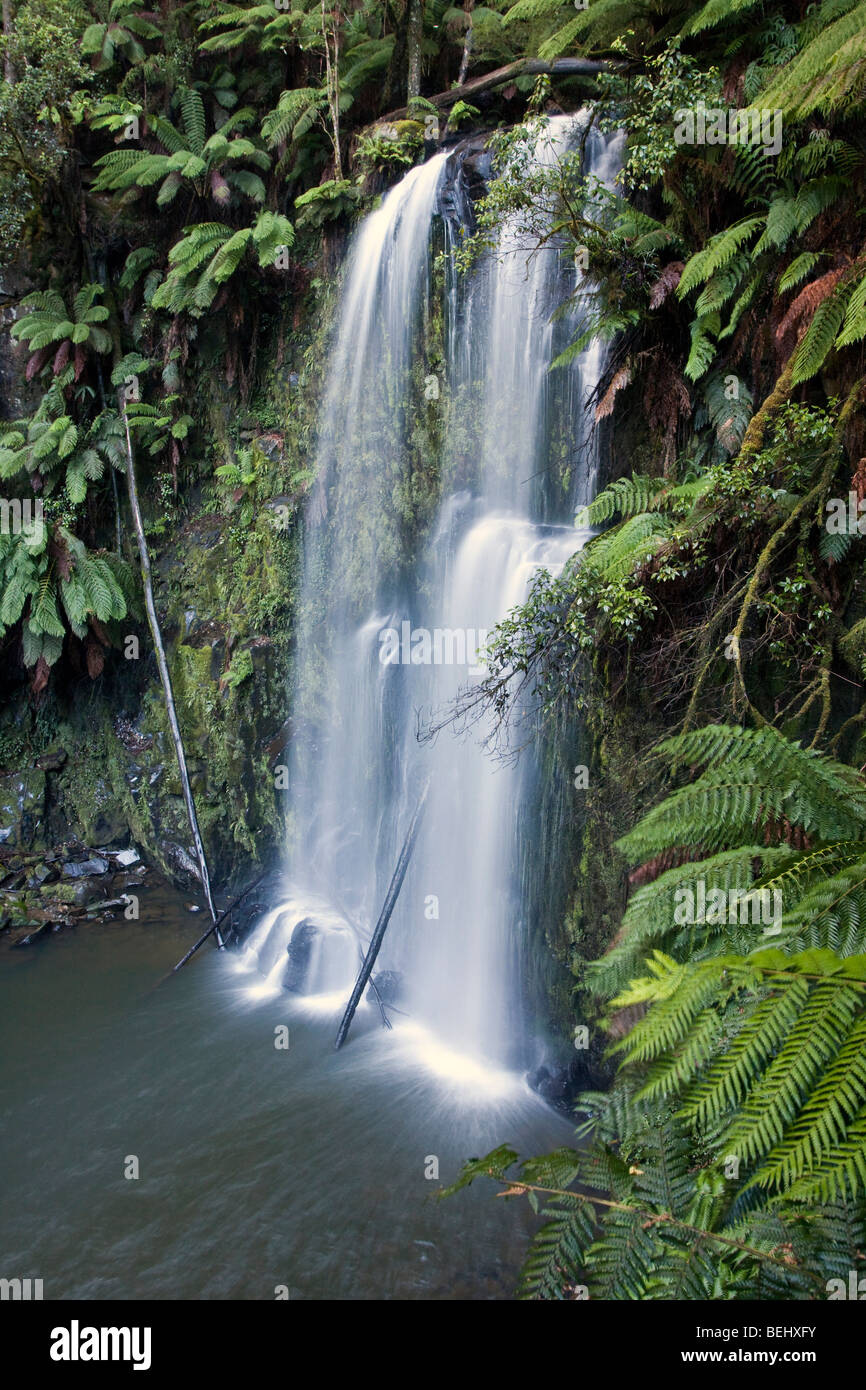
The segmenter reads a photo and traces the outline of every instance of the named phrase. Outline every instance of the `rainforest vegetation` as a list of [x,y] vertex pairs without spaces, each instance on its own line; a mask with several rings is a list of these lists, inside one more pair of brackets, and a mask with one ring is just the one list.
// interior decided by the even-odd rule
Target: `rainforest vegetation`
[[[388,186],[442,143],[468,134],[489,137],[496,172],[476,207],[476,231],[457,255],[468,266],[508,216],[539,246],[553,235],[579,267],[577,295],[592,286],[592,321],[552,368],[564,368],[595,335],[608,344],[605,372],[593,408],[614,468],[577,524],[595,536],[556,579],[540,572],[526,601],[492,635],[485,678],[447,717],[469,723],[494,711],[496,753],[581,721],[588,731],[590,782],[573,840],[579,872],[559,941],[573,984],[566,1024],[594,1038],[578,1099],[579,1146],[524,1160],[505,1146],[469,1164],[457,1186],[486,1177],[545,1216],[526,1263],[523,1295],[543,1299],[822,1299],[866,1265],[866,563],[860,507],[866,498],[866,4],[848,0],[589,1],[287,0],[270,4],[163,0],[4,0],[0,108],[0,308],[5,326],[0,474],[7,503],[42,504],[45,523],[0,534],[0,763],[31,809],[49,773],[56,816],[85,840],[121,822],[169,873],[184,817],[176,786],[157,810],[122,771],[128,753],[145,783],[168,730],[152,660],[128,661],[130,636],[148,645],[126,470],[134,453],[182,729],[193,749],[192,788],[218,876],[233,877],[285,833],[287,813],[270,775],[289,734],[279,696],[289,671],[300,514],[314,485],[310,456],[331,286],[351,227]],[[587,186],[579,149],[539,171],[527,163],[533,129],[548,112],[582,108],[627,139],[617,187]],[[703,888],[780,894],[781,920],[678,921],[678,893]],[[680,139],[683,111],[779,116],[782,142]],[[42,848],[19,818],[7,840],[17,851]],[[18,894],[3,920],[33,921],[33,904]],[[254,697],[255,674],[265,671],[269,695]]]

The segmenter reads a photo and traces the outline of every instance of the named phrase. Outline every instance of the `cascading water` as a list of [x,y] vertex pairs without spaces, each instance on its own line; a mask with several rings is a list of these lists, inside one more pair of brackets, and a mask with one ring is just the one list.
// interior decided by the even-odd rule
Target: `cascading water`
[[[576,321],[552,322],[553,311],[575,282],[555,245],[533,252],[506,222],[497,247],[468,278],[434,286],[431,223],[448,249],[458,235],[460,156],[441,154],[407,175],[360,228],[347,264],[320,430],[318,478],[306,535],[290,789],[295,828],[290,898],[259,924],[245,955],[275,989],[285,984],[287,946],[291,987],[332,1010],[346,999],[422,782],[430,776],[429,804],[411,867],[376,968],[401,981],[397,1037],[414,1044],[432,1068],[470,1077],[529,1063],[519,980],[529,918],[539,907],[526,900],[517,817],[531,771],[526,762],[496,764],[474,738],[460,741],[446,730],[430,748],[418,748],[415,711],[441,709],[474,677],[474,648],[524,595],[539,566],[557,572],[583,541],[569,523],[574,505],[587,501],[595,482],[597,445],[586,407],[598,384],[603,355],[594,343],[568,368],[551,376],[549,364],[577,329]],[[430,476],[417,468],[418,435],[440,390],[439,499],[425,545],[413,518],[429,504]],[[539,165],[555,160],[579,127],[580,117],[549,120],[534,151]],[[620,144],[591,131],[586,145],[588,171],[609,180]],[[443,362],[430,357],[438,301],[444,302]],[[569,441],[568,467],[554,468],[554,432]]]

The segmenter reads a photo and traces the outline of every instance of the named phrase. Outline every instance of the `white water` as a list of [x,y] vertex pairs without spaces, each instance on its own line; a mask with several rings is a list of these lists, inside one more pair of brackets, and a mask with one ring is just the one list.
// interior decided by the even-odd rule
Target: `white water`
[[[551,313],[573,284],[555,247],[531,254],[507,224],[498,247],[466,284],[446,286],[443,477],[448,485],[420,561],[406,565],[413,543],[400,535],[399,501],[407,473],[407,442],[417,417],[417,379],[430,379],[418,331],[430,307],[431,225],[449,168],[444,153],[409,173],[362,224],[348,259],[320,429],[318,485],[307,534],[298,656],[299,682],[290,770],[295,836],[288,898],[256,928],[241,962],[255,995],[281,991],[293,928],[307,916],[320,928],[307,963],[306,1006],[339,1014],[345,1003],[388,884],[420,786],[431,776],[427,812],[412,864],[375,969],[401,975],[393,1047],[421,1059],[431,1071],[488,1091],[500,1089],[509,1070],[525,1068],[532,1052],[520,977],[530,931],[537,940],[542,904],[527,903],[516,870],[527,851],[517,827],[532,760],[498,764],[478,744],[484,728],[461,740],[446,730],[429,749],[417,745],[415,711],[442,709],[470,679],[473,641],[522,601],[539,566],[556,573],[585,539],[569,525],[540,523],[551,511],[562,522],[594,489],[598,447],[586,406],[598,384],[604,356],[594,344],[551,386],[550,362],[577,328],[577,314],[557,332]],[[466,633],[469,653],[460,663],[381,662],[381,632],[409,628]],[[566,425],[573,471],[569,496],[552,494],[552,430]],[[539,162],[550,162],[573,134],[574,118],[554,118],[535,152]],[[619,146],[593,133],[588,144],[590,170],[609,180]],[[364,1003],[355,1028],[369,1026],[379,1011]],[[457,231],[447,220],[440,236],[450,246]]]

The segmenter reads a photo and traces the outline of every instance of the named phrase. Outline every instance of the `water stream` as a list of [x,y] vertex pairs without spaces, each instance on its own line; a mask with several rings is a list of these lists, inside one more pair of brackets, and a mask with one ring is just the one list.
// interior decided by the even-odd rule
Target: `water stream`
[[[463,687],[484,675],[476,653],[495,624],[523,600],[538,567],[557,573],[585,539],[571,525],[574,508],[590,498],[596,480],[597,440],[587,405],[599,381],[603,354],[592,344],[572,366],[551,374],[550,363],[579,327],[580,306],[558,323],[553,311],[575,286],[575,272],[554,243],[533,250],[512,221],[505,221],[496,246],[468,276],[457,274],[449,257],[443,278],[434,278],[434,248],[454,249],[471,215],[459,149],[411,171],[360,228],[346,265],[319,440],[319,479],[307,528],[296,704],[300,732],[293,742],[290,783],[295,830],[288,897],[252,935],[244,963],[278,991],[286,982],[286,953],[291,946],[291,988],[333,1010],[346,1000],[420,789],[429,777],[429,804],[415,855],[378,963],[395,993],[395,1049],[406,1045],[458,1079],[524,1072],[542,1057],[523,991],[523,966],[541,904],[527,900],[518,814],[534,771],[531,754],[514,764],[495,762],[480,744],[484,726],[463,740],[446,731],[428,748],[417,744],[418,714],[444,710]],[[407,503],[424,495],[414,447],[432,398],[438,405],[438,491],[426,539],[413,530]],[[535,162],[550,165],[577,139],[582,117],[551,118],[536,141]],[[587,142],[587,171],[608,180],[616,168],[619,142],[592,131]],[[568,440],[570,484],[563,488],[555,449]],[[438,307],[443,318],[441,363],[430,350]]]

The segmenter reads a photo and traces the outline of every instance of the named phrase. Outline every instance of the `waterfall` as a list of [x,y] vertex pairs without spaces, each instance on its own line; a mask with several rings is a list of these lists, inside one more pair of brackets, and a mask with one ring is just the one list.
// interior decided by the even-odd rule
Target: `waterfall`
[[[429,804],[413,860],[377,965],[398,1006],[394,1040],[417,1047],[429,1065],[458,1075],[485,1066],[521,1069],[530,1057],[520,982],[526,932],[545,905],[528,901],[519,865],[533,849],[517,832],[533,758],[499,764],[478,744],[479,729],[461,740],[446,729],[430,747],[418,747],[415,712],[444,709],[465,684],[481,676],[475,653],[497,622],[522,601],[539,566],[557,573],[582,542],[570,519],[595,485],[597,445],[588,407],[604,361],[594,343],[568,368],[551,374],[550,362],[578,330],[581,306],[556,323],[552,312],[575,285],[575,272],[552,242],[536,252],[521,243],[515,224],[506,221],[495,249],[466,277],[436,267],[434,248],[452,249],[469,207],[459,153],[441,153],[406,175],[359,228],[346,264],[319,431],[317,483],[307,520],[298,640],[298,666],[289,778],[292,811],[291,894],[255,930],[244,957],[276,988],[287,984],[311,1006],[340,1007],[352,985],[421,784],[430,775]],[[537,142],[535,160],[547,164],[574,139],[581,117],[549,119]],[[608,179],[617,159],[617,143],[591,131],[586,145],[588,170]]]

